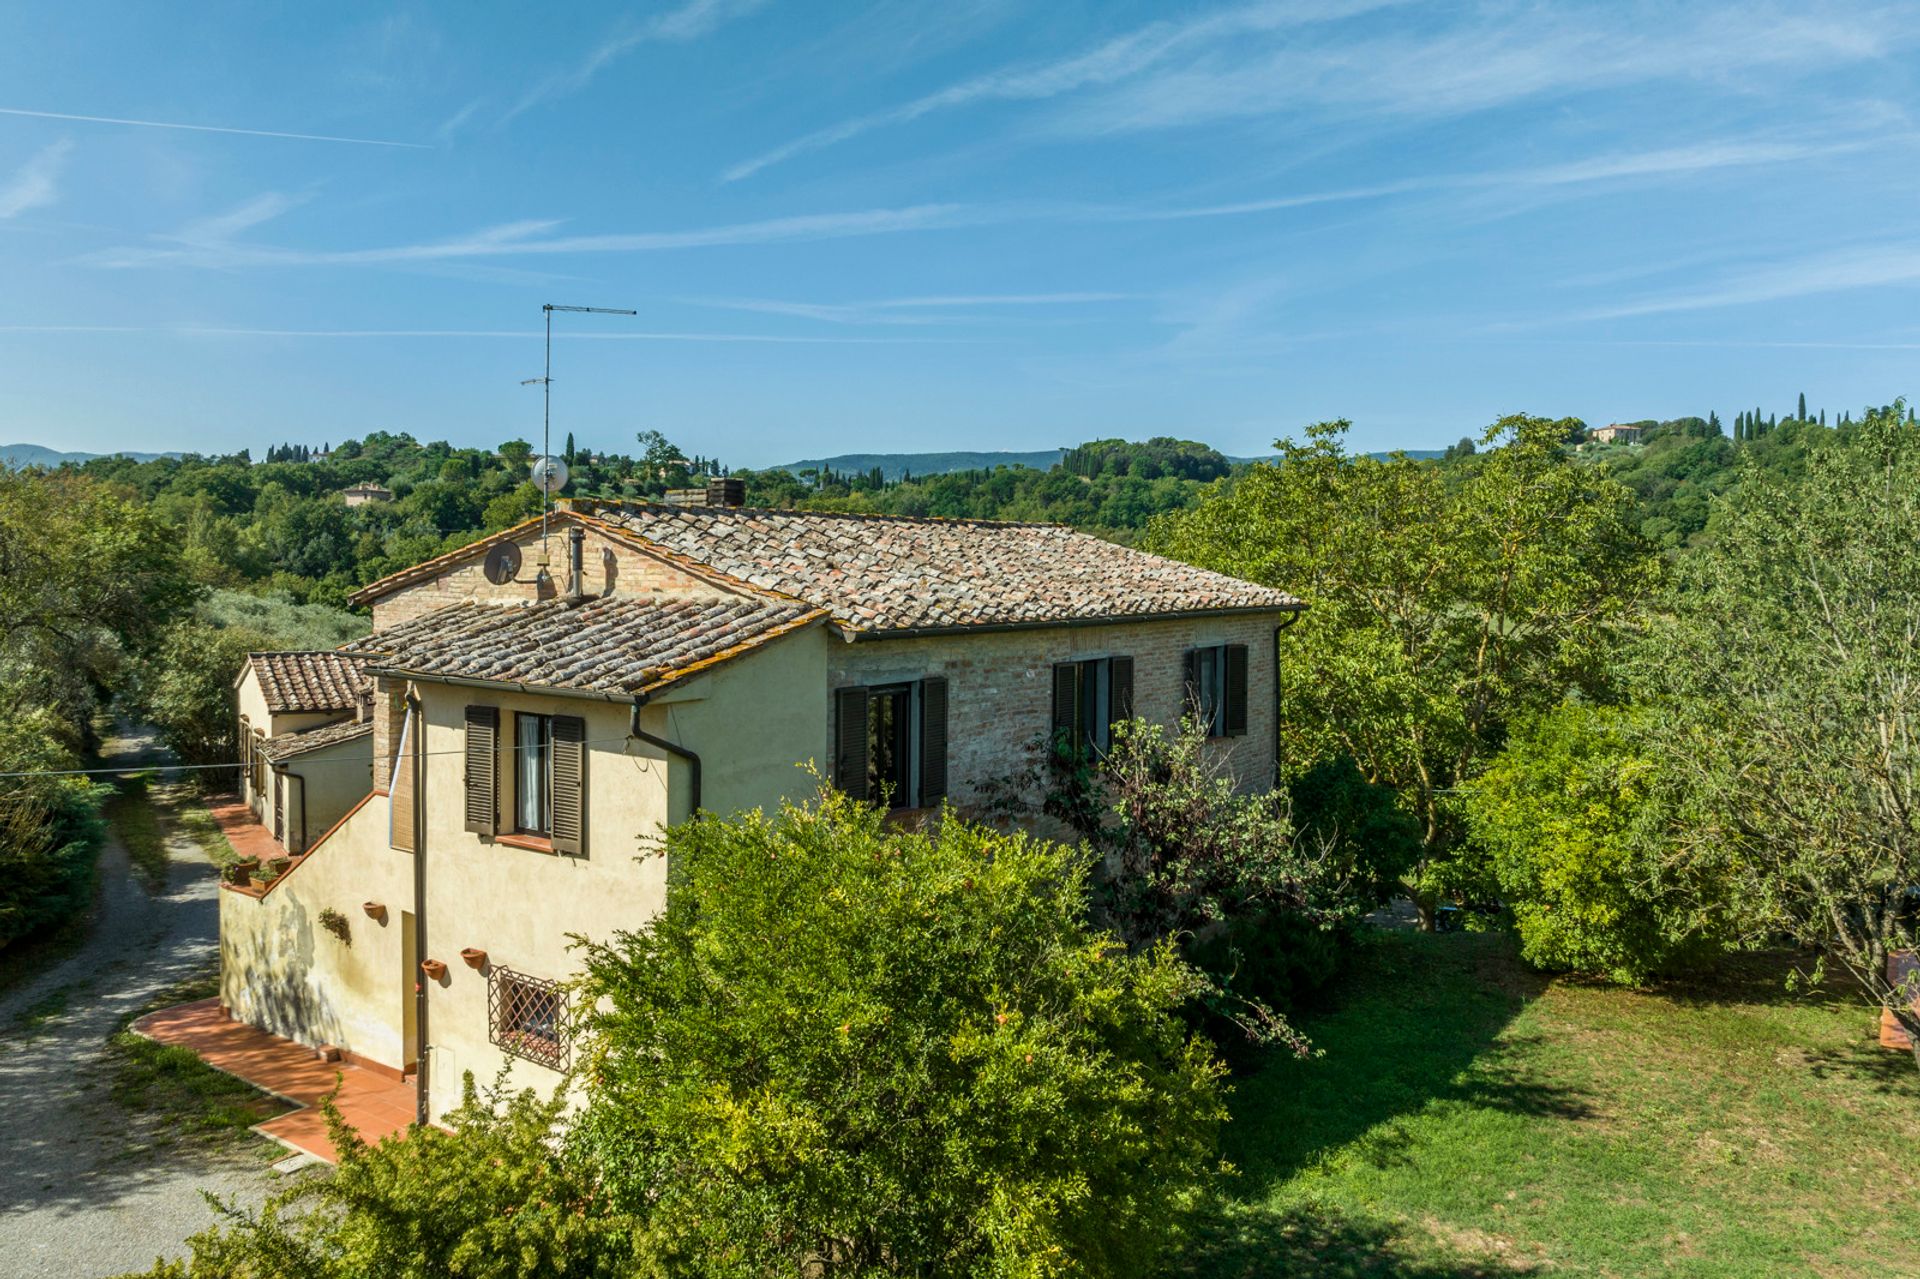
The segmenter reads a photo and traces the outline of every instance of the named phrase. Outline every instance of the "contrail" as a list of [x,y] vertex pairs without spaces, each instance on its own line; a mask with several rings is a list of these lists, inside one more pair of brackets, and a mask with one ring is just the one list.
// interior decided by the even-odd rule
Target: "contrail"
[[287,132],[74,114],[0,107],[0,115],[70,121],[284,139],[411,149],[433,149],[430,145],[396,141]]

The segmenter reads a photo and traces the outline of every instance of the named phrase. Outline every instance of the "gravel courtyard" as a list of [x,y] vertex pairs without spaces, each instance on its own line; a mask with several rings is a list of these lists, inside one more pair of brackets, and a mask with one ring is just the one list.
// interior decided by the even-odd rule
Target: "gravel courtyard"
[[[173,985],[208,972],[217,961],[217,876],[201,847],[178,835],[168,841],[168,871],[163,891],[151,894],[140,883],[117,836],[110,834],[99,859],[99,889],[89,935],[78,950],[0,998],[0,1205],[0,1270],[10,1276],[92,1277],[148,1268],[158,1256],[178,1255],[187,1236],[213,1221],[202,1190],[251,1204],[260,1201],[275,1178],[260,1152],[221,1153],[169,1139],[152,1121],[129,1113],[108,1095],[112,1074],[106,1043],[122,1019]],[[149,736],[123,726],[101,751],[107,764],[132,768],[159,761],[160,753]]]

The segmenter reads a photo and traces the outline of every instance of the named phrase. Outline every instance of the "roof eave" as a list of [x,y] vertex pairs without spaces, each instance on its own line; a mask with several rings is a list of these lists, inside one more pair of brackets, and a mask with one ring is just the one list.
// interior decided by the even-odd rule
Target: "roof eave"
[[1297,614],[1306,610],[1306,603],[1297,600],[1289,603],[1103,615],[1091,617],[910,627],[864,628],[842,619],[835,619],[834,628],[851,641],[870,641],[1052,629],[1070,629],[1216,617],[1282,613]]

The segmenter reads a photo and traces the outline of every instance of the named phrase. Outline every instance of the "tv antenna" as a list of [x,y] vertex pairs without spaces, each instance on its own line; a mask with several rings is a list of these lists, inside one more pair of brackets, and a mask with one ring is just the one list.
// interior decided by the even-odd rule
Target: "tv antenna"
[[[554,493],[565,483],[565,467],[559,467],[559,483],[550,483],[555,464],[550,445],[553,316],[555,312],[636,316],[637,310],[599,307],[550,304],[543,304],[545,327],[545,363],[542,377],[521,380],[521,385],[541,385],[543,389],[543,426],[541,458],[535,465],[536,481],[543,493],[541,536],[541,552],[538,563],[538,578],[547,579],[549,562],[547,547],[549,517]],[[543,463],[549,468],[542,473]]]

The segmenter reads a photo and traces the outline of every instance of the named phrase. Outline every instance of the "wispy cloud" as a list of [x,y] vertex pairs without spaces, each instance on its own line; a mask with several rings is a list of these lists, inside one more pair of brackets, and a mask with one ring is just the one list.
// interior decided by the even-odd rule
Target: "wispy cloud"
[[27,211],[54,203],[58,198],[59,179],[73,146],[69,140],[62,139],[48,145],[27,161],[0,187],[0,218],[11,218]]
[[1857,8],[1811,14],[1774,7],[1721,5],[1682,12],[1644,8],[1643,17],[1660,22],[1656,33],[1628,7],[1492,6],[1472,11],[1468,20],[1438,31],[1407,26],[1324,41],[1252,42],[1206,50],[1202,56],[1152,70],[1074,105],[1050,121],[1056,131],[1073,134],[1099,134],[1187,126],[1258,116],[1283,116],[1303,123],[1367,117],[1437,120],[1526,101],[1645,83],[1713,80],[1780,67],[1795,75],[1847,65],[1886,54],[1916,38],[1915,15],[1909,10]]
[[1081,137],[1201,125],[1240,118],[1277,117],[1302,128],[1369,118],[1436,120],[1531,100],[1641,84],[1835,69],[1888,54],[1920,38],[1920,12],[1894,8],[1803,11],[1731,5],[1643,15],[1660,23],[1657,35],[1627,9],[1489,5],[1467,10],[1464,17],[1434,17],[1363,28],[1344,21],[1390,1],[1256,4],[1183,20],[1161,20],[1058,61],[1001,68],[884,110],[849,118],[790,140],[723,170],[722,180],[738,181],[786,160],[942,112],[993,103],[1056,102],[1028,134]]
[[1713,140],[1673,147],[1605,154],[1559,164],[1514,169],[1423,175],[1372,185],[1301,192],[1242,201],[1154,210],[1127,210],[1117,215],[1130,220],[1176,220],[1242,216],[1324,204],[1381,199],[1399,195],[1452,190],[1524,190],[1697,174],[1717,170],[1794,163],[1897,143],[1911,144],[1915,139],[1907,134],[1819,141],[1756,138]]
[[260,266],[367,265],[531,255],[598,253],[636,253],[833,239],[974,224],[980,215],[963,205],[933,204],[909,207],[787,217],[685,230],[562,236],[550,235],[561,223],[549,220],[522,221],[486,228],[451,239],[363,249],[310,250],[239,244],[167,244],[109,249],[79,259],[89,265],[120,268],[162,265],[179,265],[224,268]]
[[0,107],[0,115],[65,121],[282,139],[409,149],[433,149],[427,144],[387,140],[160,121],[154,120],[86,115]]
[[686,42],[703,37],[725,23],[762,7],[767,0],[689,0],[676,8],[637,23],[629,21],[616,28],[573,67],[546,77],[526,92],[502,117],[502,124],[543,103],[584,89],[606,68],[643,44]]
[[1059,60],[1008,67],[960,82],[889,109],[858,116],[799,137],[732,166],[722,173],[723,181],[738,181],[801,154],[824,149],[877,129],[904,124],[938,113],[986,102],[1037,101],[1126,80],[1182,52],[1222,40],[1351,15],[1380,6],[1389,0],[1321,0],[1317,3],[1262,3],[1184,21],[1160,20]]
[[[379,329],[292,329],[201,326],[67,325],[0,325],[0,333],[63,335],[158,335],[189,339],[228,338],[315,339],[505,339],[538,341],[541,330]],[[662,342],[827,345],[949,344],[963,339],[898,337],[822,336],[685,331],[624,331],[607,333],[564,333],[556,336],[563,341]]]
[[1135,298],[1134,294],[1107,292],[1065,292],[1040,294],[941,295],[870,300],[845,303],[827,303],[755,298],[702,298],[682,299],[691,305],[801,318],[841,324],[891,324],[920,325],[952,322],[957,318],[987,318],[976,312],[1000,312],[1009,308],[1055,307],[1107,303]]
[[1699,287],[1644,298],[1626,304],[1589,309],[1565,318],[1572,320],[1606,320],[1688,312],[1765,303],[1858,289],[1911,284],[1920,278],[1920,248],[1910,244],[1868,246],[1833,252],[1731,274]]
[[187,243],[205,245],[225,245],[239,234],[277,218],[306,200],[306,196],[290,196],[277,192],[267,192],[254,197],[223,213],[190,223],[177,232],[175,238]]

